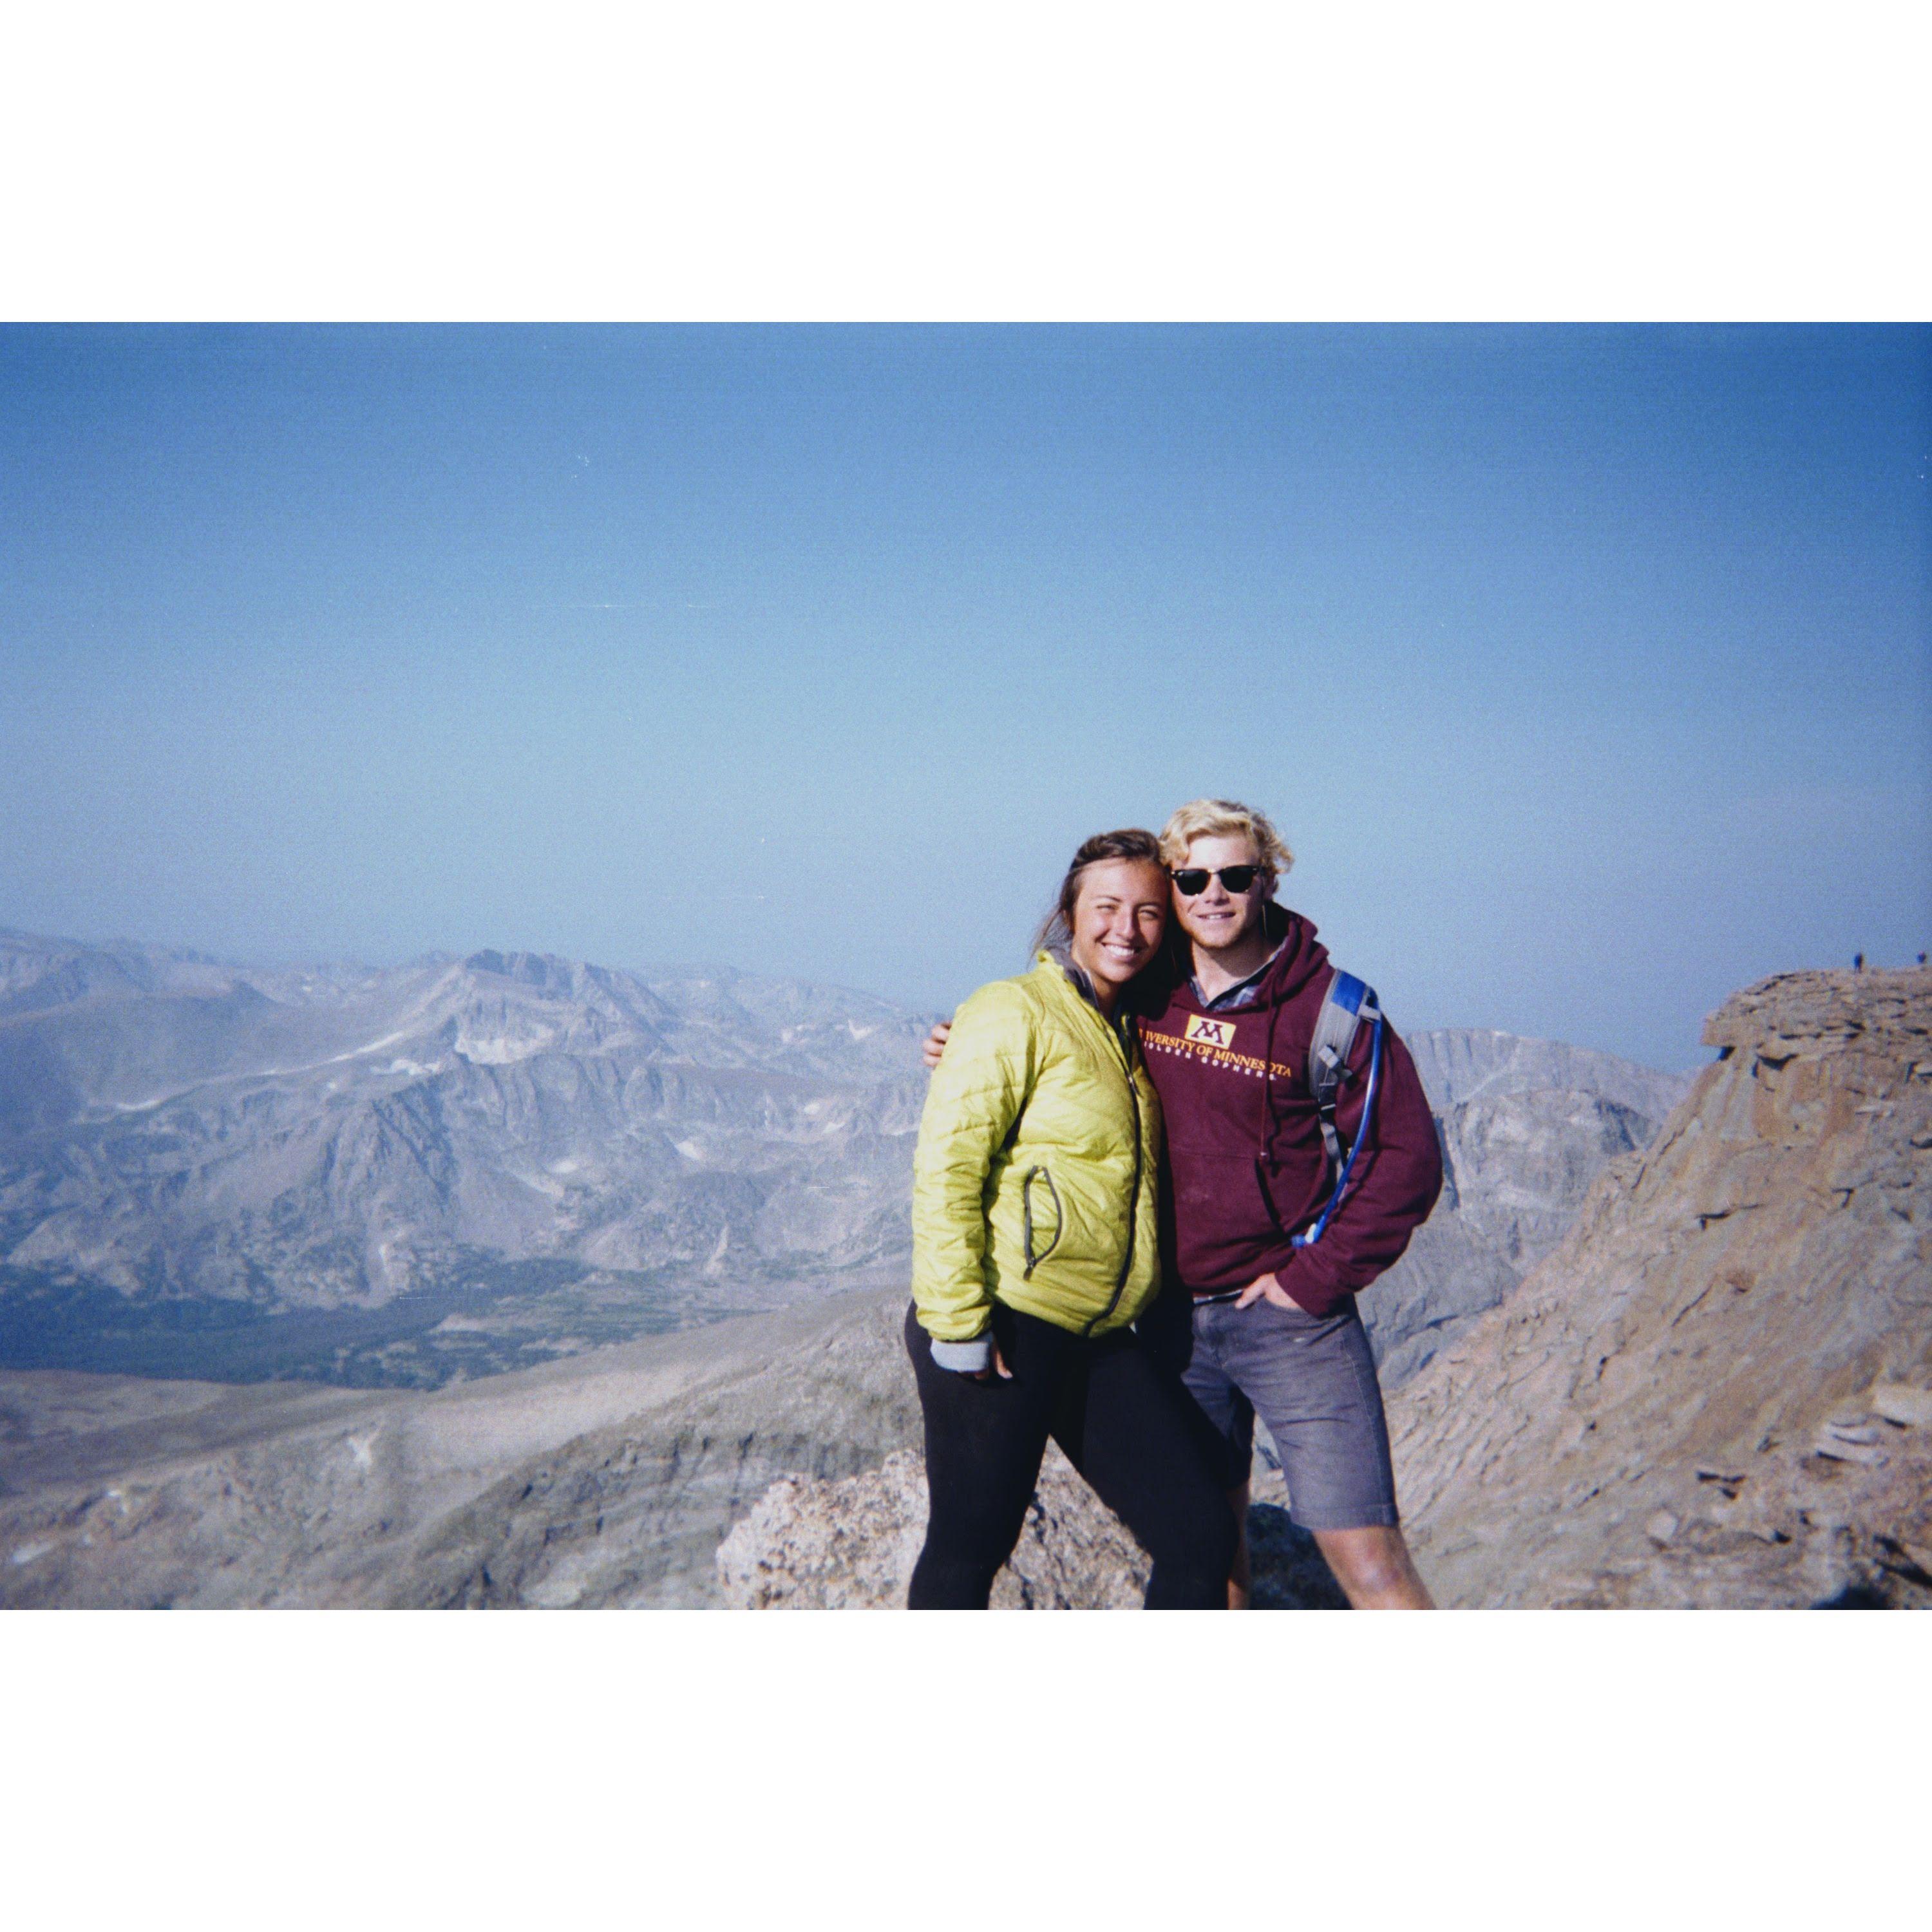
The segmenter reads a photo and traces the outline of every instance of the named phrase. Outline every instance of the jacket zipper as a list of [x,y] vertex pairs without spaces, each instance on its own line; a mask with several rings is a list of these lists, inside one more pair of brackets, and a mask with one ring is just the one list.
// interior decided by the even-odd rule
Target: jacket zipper
[[[1089,1321],[1080,1332],[1083,1338],[1090,1337],[1098,1324],[1112,1316],[1120,1302],[1131,1270],[1134,1254],[1138,1216],[1138,1200],[1143,1172],[1143,1138],[1141,1112],[1131,1060],[1122,1036],[1116,1036],[1114,1043],[1118,1046],[1126,1078],[1133,1122],[1134,1165],[1127,1224],[1126,1249],[1114,1289],[1106,1307]],[[1102,1019],[1112,1036],[1114,1030],[1111,1023]]]

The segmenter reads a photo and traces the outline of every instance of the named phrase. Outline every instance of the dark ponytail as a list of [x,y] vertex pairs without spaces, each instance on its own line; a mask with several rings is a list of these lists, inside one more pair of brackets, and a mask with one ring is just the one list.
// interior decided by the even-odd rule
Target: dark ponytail
[[1140,828],[1128,828],[1100,834],[1085,841],[1078,849],[1066,874],[1054,903],[1034,935],[1032,952],[1043,950],[1062,956],[1072,941],[1072,916],[1084,871],[1095,864],[1117,860],[1144,861],[1164,869],[1156,835]]

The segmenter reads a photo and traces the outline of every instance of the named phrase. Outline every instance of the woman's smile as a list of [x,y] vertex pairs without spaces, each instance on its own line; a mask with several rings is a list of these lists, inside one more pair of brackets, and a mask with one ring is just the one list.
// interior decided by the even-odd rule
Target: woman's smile
[[1108,1005],[1113,992],[1135,976],[1151,959],[1164,932],[1168,897],[1166,876],[1157,864],[1147,860],[1126,860],[1094,864],[1084,874],[1071,916],[1070,958],[1088,976]]

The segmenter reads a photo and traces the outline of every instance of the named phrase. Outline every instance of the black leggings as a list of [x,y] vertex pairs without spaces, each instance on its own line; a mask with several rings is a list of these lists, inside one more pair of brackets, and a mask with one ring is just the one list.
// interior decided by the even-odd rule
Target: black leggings
[[938,1367],[914,1310],[908,1309],[904,1330],[921,1398],[931,1510],[926,1540],[911,1580],[908,1604],[911,1609],[985,1609],[994,1578],[1017,1544],[1049,1436],[1154,1559],[1144,1599],[1147,1608],[1224,1608],[1237,1528],[1229,1504],[1169,1382],[1160,1374],[1131,1330],[1090,1340],[1000,1304],[993,1312],[993,1333],[1012,1376],[983,1382]]

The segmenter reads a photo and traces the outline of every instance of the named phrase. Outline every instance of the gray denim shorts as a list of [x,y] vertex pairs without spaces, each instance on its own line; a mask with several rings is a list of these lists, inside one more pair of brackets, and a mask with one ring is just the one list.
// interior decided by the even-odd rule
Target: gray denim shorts
[[1261,1301],[1244,1310],[1227,1303],[1196,1304],[1192,1311],[1192,1338],[1183,1379],[1189,1392],[1228,1447],[1232,1480],[1244,1480],[1252,1450],[1254,1419],[1258,1413],[1277,1448],[1294,1523],[1310,1531],[1396,1525],[1399,1520],[1384,1407],[1370,1346],[1352,1297],[1339,1311],[1322,1318]]

